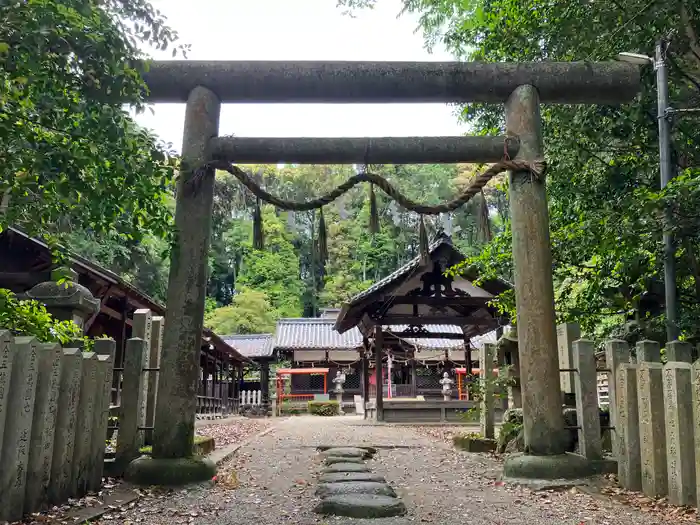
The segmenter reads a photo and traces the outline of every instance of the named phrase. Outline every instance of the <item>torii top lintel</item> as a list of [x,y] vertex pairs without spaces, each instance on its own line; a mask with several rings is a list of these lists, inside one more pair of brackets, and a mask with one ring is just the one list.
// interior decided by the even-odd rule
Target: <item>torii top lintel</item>
[[154,61],[145,66],[144,79],[149,89],[147,99],[152,102],[171,103],[186,102],[190,92],[197,86],[207,87],[217,95],[222,103],[462,103],[470,102],[503,103],[519,85],[532,85],[537,88],[541,103],[568,104],[618,104],[631,101],[638,92],[640,85],[640,67],[622,62],[533,62],[528,63],[440,62],[325,62],[303,61],[288,62],[276,61]]

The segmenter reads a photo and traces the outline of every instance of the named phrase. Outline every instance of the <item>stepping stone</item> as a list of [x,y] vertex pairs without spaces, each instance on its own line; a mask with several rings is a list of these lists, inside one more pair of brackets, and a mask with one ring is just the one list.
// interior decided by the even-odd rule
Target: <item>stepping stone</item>
[[351,463],[336,463],[323,469],[322,473],[349,472],[370,472],[370,468],[363,464]]
[[394,489],[385,483],[356,481],[356,482],[349,481],[340,483],[323,483],[318,485],[315,492],[316,496],[323,498],[330,496],[342,494],[370,494],[397,497]]
[[356,518],[378,518],[399,516],[404,515],[407,511],[406,506],[401,500],[387,496],[368,494],[348,494],[344,495],[336,495],[323,499],[316,507],[314,511],[319,514],[332,515]]
[[342,457],[330,456],[325,458],[325,464],[329,466],[338,463],[345,463],[364,464],[364,460],[362,458],[346,457]]
[[[357,445],[346,445],[340,448],[356,448],[361,449],[367,451],[371,455],[375,455],[377,452],[377,448],[371,446]],[[322,452],[336,448],[339,448],[338,446],[322,445],[317,447],[317,451],[318,450]]]
[[333,473],[322,474],[319,478],[319,483],[334,483],[355,481],[374,482],[385,483],[385,479],[381,475],[364,472],[337,472]]
[[368,458],[372,456],[372,455],[368,450],[359,448],[351,447],[340,447],[326,450],[327,451],[322,452],[323,456],[328,457],[332,456],[337,457],[347,457],[364,458]]

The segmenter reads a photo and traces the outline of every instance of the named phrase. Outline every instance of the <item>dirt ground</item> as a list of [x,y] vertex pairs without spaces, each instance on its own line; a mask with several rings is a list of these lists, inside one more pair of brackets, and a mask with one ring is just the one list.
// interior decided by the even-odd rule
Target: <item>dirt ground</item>
[[[410,523],[434,523],[438,525],[487,524],[615,525],[620,524],[646,525],[678,522],[677,518],[666,518],[661,514],[641,511],[606,498],[594,497],[576,490],[535,492],[496,481],[502,467],[497,460],[488,456],[456,451],[446,440],[435,438],[436,428],[429,432],[408,427],[375,426],[366,424],[358,417],[328,418],[301,416],[278,421],[273,431],[241,449],[230,463],[221,467],[216,485],[150,494],[129,510],[106,515],[98,523],[144,524],[148,525],[182,523],[237,525],[284,523],[299,524],[361,524],[394,525]],[[373,472],[383,475],[407,504],[408,516],[367,521],[314,515],[316,478],[321,466],[317,445],[373,445],[381,448],[373,459],[367,462]]]

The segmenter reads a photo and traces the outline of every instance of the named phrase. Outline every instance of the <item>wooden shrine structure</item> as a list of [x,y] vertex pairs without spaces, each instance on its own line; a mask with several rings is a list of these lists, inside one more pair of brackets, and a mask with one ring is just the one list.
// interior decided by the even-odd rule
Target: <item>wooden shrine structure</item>
[[[99,309],[83,323],[83,332],[90,337],[108,336],[116,341],[115,367],[123,367],[126,341],[131,337],[134,311],[148,308],[155,316],[164,316],[166,311],[164,306],[113,272],[81,256],[70,254],[68,263],[78,276],[78,284],[84,286],[99,302]],[[225,382],[228,386],[227,399],[237,399],[239,383],[245,366],[253,366],[253,361],[240,353],[234,345],[229,344],[211,330],[203,328],[200,340],[197,413],[209,412],[224,404],[217,384]],[[6,288],[20,296],[36,285],[51,280],[51,271],[55,265],[49,247],[39,239],[33,238],[14,228],[9,228],[0,234],[0,288]],[[118,406],[121,392],[120,374],[115,373],[111,403]]]
[[[454,246],[450,238],[443,233],[429,247],[427,258],[417,257],[355,297],[343,306],[335,322],[335,329],[342,334],[356,327],[363,336],[362,377],[365,382],[362,388],[365,406],[369,404],[370,380],[370,367],[375,378],[374,401],[377,420],[383,421],[384,389],[377,386],[385,384],[384,364],[388,350],[399,353],[406,339],[444,339],[461,341],[464,354],[462,362],[472,364],[470,339],[495,330],[507,323],[489,303],[494,297],[510,288],[509,284],[500,280],[487,280],[479,286],[474,284],[478,276],[470,269],[454,277],[447,275],[446,270],[466,259]],[[443,329],[445,326],[459,327],[459,331]],[[411,359],[404,351],[404,358]]]

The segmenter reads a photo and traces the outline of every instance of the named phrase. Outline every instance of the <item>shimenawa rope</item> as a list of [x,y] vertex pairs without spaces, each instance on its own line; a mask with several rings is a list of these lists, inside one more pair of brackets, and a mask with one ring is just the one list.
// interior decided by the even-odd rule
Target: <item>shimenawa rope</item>
[[382,176],[372,173],[359,173],[353,176],[326,195],[304,202],[285,200],[267,192],[239,167],[224,161],[211,161],[197,170],[191,180],[191,184],[195,186],[200,179],[210,170],[220,170],[228,172],[235,177],[258,198],[281,209],[289,211],[306,211],[320,208],[332,202],[355,186],[363,182],[369,182],[377,186],[392,199],[405,208],[421,215],[434,215],[454,211],[468,202],[495,176],[505,171],[528,171],[536,178],[540,178],[544,173],[547,164],[542,160],[530,161],[508,160],[502,160],[490,166],[485,172],[478,175],[462,193],[450,201],[436,205],[427,205],[415,202],[404,195],[387,180]]

